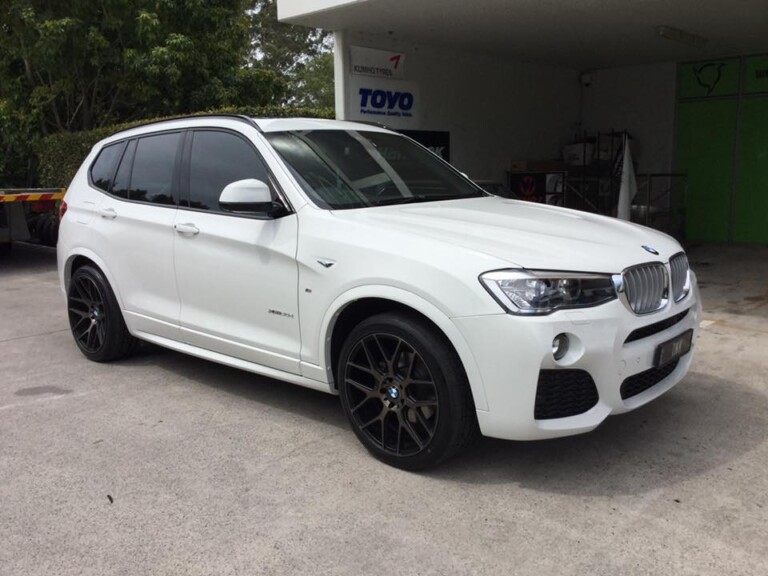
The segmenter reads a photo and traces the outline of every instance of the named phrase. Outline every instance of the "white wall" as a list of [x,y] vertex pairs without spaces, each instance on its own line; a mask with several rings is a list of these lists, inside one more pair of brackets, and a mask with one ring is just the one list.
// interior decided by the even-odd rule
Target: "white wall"
[[[419,105],[417,123],[407,128],[450,131],[452,163],[474,178],[503,181],[512,160],[543,160],[560,158],[562,146],[569,142],[578,123],[589,132],[627,129],[633,134],[633,154],[639,173],[671,172],[673,158],[676,64],[668,63],[598,70],[591,73],[592,81],[590,87],[582,88],[579,72],[565,68],[513,61],[500,57],[407,42],[385,35],[346,31],[336,36],[343,52],[336,55],[336,86],[349,79],[348,47],[354,45],[406,53],[407,81],[418,84]],[[349,117],[355,96],[337,89],[337,111],[340,117]]]
[[[580,95],[579,73],[569,69],[508,61],[501,57],[454,51],[445,48],[400,42],[390,37],[351,32],[345,32],[336,39],[343,47],[353,45],[405,52],[406,56],[407,80],[418,84],[419,104],[416,129],[449,131],[451,140],[451,163],[474,178],[503,181],[512,160],[558,158],[563,144],[567,143],[572,128],[580,116]],[[349,98],[336,110],[348,117],[351,103]],[[337,55],[337,64],[349,62]]]
[[657,64],[600,70],[592,73],[592,85],[583,89],[582,126],[589,132],[628,129],[633,136],[633,157],[636,161],[638,173],[655,173],[671,172],[673,155],[676,67],[674,63]]
[[344,5],[353,4],[362,0],[280,0],[277,5],[278,11],[278,18],[283,20],[336,8]]

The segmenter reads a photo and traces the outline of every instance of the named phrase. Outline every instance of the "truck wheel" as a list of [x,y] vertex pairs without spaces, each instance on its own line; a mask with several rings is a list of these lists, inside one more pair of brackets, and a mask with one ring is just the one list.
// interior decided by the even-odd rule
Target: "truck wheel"
[[477,427],[474,405],[464,369],[456,353],[446,338],[427,322],[415,315],[400,313],[385,313],[366,319],[352,330],[342,347],[336,375],[343,408],[357,437],[375,457],[392,466],[410,470],[424,469],[436,466],[453,456],[468,443]]
[[58,222],[56,216],[52,214],[44,214],[39,217],[37,228],[39,241],[46,246],[56,246],[58,233]]
[[46,230],[49,223],[43,214],[37,220],[35,228],[37,238],[40,244],[46,245],[46,238],[47,234]]
[[49,241],[47,245],[52,247],[56,247],[58,239],[58,235],[59,225],[58,219],[54,214],[49,217],[51,222],[48,234],[49,234],[48,241]]
[[79,349],[88,359],[98,362],[106,362],[118,359],[132,353],[138,342],[128,331],[115,296],[107,280],[99,269],[89,265],[84,265],[75,271],[70,281],[67,295],[69,319],[71,330]]

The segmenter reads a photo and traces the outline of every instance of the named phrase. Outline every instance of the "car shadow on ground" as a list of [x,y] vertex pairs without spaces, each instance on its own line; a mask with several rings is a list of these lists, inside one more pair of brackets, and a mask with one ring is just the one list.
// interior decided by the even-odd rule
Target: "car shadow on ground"
[[129,358],[120,361],[120,365],[152,365],[202,386],[238,396],[245,400],[279,409],[341,429],[350,429],[337,397],[329,394],[233,368],[170,350],[143,342],[138,352]]
[[[542,491],[583,495],[614,495],[642,493],[683,482],[717,468],[723,467],[763,442],[768,434],[768,400],[749,387],[707,374],[692,372],[675,388],[650,404],[633,412],[610,418],[592,433],[547,441],[517,442],[478,438],[469,450],[436,470],[421,473],[437,480],[475,484],[511,484]],[[336,397],[151,346],[145,346],[138,355],[120,364],[152,364],[204,386],[238,396],[247,401],[270,406],[338,429],[349,430],[349,441],[355,441]]]

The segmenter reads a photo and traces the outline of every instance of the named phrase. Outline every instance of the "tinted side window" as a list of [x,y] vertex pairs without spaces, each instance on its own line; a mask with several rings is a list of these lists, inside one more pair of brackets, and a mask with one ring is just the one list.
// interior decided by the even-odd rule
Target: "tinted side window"
[[121,198],[128,199],[129,195],[131,173],[136,146],[136,140],[129,141],[129,143],[123,155],[115,177],[111,192],[112,194]]
[[254,178],[268,183],[268,173],[262,161],[251,145],[241,138],[231,133],[212,131],[195,131],[193,137],[190,162],[190,207],[199,209],[220,210],[218,199],[227,184],[243,179]]
[[119,158],[125,144],[123,141],[122,142],[104,147],[91,167],[90,174],[93,185],[104,191],[108,191],[111,184],[111,180],[113,176],[116,163]]
[[170,205],[175,205],[174,192],[174,171],[178,145],[181,137],[181,133],[171,133],[143,137],[138,140],[133,162],[133,167],[128,188],[128,199]]

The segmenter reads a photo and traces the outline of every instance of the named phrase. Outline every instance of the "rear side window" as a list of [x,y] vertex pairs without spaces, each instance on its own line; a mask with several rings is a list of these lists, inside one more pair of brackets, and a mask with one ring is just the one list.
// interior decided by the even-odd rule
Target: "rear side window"
[[[116,159],[112,160],[113,170],[110,174],[109,179],[114,173],[114,179],[110,186],[103,188],[113,195],[127,200],[153,203],[165,205],[176,205],[176,183],[174,177],[178,147],[183,133],[166,133],[142,137],[121,143],[116,155]],[[115,173],[114,164],[118,159],[119,164]],[[92,169],[95,170],[101,155]]]
[[197,209],[220,211],[219,198],[225,186],[235,181],[252,178],[269,183],[267,170],[259,155],[251,145],[243,139],[231,133],[218,131],[203,130],[194,132],[191,149],[190,162],[190,178],[189,182],[190,198],[189,207]]
[[91,167],[90,172],[91,181],[94,186],[104,191],[109,191],[115,171],[116,164],[125,145],[124,141],[104,147]]
[[131,174],[137,141],[132,139],[126,148],[115,177],[111,192],[114,195],[124,199],[129,199],[129,194]]
[[128,191],[128,200],[139,201],[170,205],[175,205],[174,190],[174,172],[178,145],[181,137],[181,133],[170,133],[143,137],[138,139],[133,157],[133,163]]

